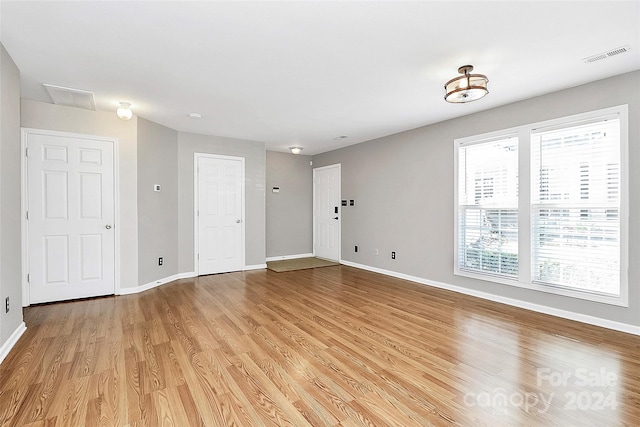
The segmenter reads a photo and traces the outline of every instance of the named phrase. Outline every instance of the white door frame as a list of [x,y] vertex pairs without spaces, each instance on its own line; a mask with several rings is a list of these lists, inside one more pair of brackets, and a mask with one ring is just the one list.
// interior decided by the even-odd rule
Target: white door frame
[[28,181],[27,158],[26,154],[27,146],[27,139],[28,135],[33,134],[95,140],[112,143],[113,145],[114,209],[114,221],[113,228],[115,233],[114,248],[114,294],[120,294],[120,224],[121,222],[120,211],[119,161],[119,139],[116,138],[48,130],[21,127],[21,215],[22,275],[22,306],[26,307],[30,305],[30,290],[27,275],[29,271],[28,228],[27,214],[28,208]]
[[194,153],[194,204],[193,208],[194,222],[194,271],[196,277],[200,275],[199,268],[199,220],[198,209],[199,203],[198,160],[201,158],[209,158],[223,160],[233,160],[241,162],[241,174],[242,178],[241,183],[241,212],[242,216],[241,229],[241,258],[242,270],[246,270],[245,257],[245,225],[246,221],[245,208],[245,158],[241,157],[202,153]]
[[[341,163],[315,168],[313,170],[313,196],[312,194],[313,202],[312,210],[313,214],[313,255],[316,256],[316,216],[315,212],[316,204],[316,171],[321,170],[333,168],[338,168],[339,188],[339,199],[341,199]],[[342,208],[339,203],[338,236],[338,243],[337,241],[338,249],[338,262],[341,262],[341,235],[342,213]]]

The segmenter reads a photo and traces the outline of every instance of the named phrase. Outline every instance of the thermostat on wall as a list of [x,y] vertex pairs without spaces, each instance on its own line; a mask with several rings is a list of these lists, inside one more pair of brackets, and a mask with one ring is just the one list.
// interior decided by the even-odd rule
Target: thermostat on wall
[[155,184],[154,187],[154,191],[156,192],[160,192],[161,190],[161,185],[157,184]]

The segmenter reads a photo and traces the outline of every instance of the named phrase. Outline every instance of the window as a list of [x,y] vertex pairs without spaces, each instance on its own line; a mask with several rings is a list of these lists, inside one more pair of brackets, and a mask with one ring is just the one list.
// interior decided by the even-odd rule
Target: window
[[619,182],[620,148],[620,119],[613,117],[582,125],[570,126],[548,131],[542,129],[531,134],[532,180],[534,189],[539,189],[542,178],[546,186],[552,189],[553,198],[548,191],[532,191],[532,266],[533,280],[538,283],[615,296],[620,296],[620,217],[616,214],[620,208]]
[[517,193],[518,183],[518,144],[517,137],[513,137],[470,144],[461,147],[459,153],[459,227],[461,231],[459,237],[459,264],[463,269],[513,277],[517,277],[518,269],[518,197]]
[[456,140],[456,274],[618,305],[627,305],[627,250],[626,195],[627,107],[623,106],[464,139]]

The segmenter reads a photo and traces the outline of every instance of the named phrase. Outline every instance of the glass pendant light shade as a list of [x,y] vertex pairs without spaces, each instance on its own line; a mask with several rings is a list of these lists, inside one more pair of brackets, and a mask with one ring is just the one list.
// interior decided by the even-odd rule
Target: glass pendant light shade
[[131,108],[131,104],[126,102],[119,102],[119,107],[116,112],[118,117],[123,120],[129,120],[132,118],[133,114]]
[[469,65],[466,65],[459,68],[457,71],[463,75],[448,81],[444,86],[446,91],[445,100],[452,103],[463,103],[473,101],[484,97],[488,92],[487,85],[488,79],[485,75],[477,74],[468,74],[473,70],[473,66]]

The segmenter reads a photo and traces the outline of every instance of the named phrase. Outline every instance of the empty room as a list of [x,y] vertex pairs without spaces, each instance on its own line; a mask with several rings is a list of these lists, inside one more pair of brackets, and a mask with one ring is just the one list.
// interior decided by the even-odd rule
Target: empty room
[[640,417],[640,1],[12,1],[0,0],[0,426],[639,426]]

